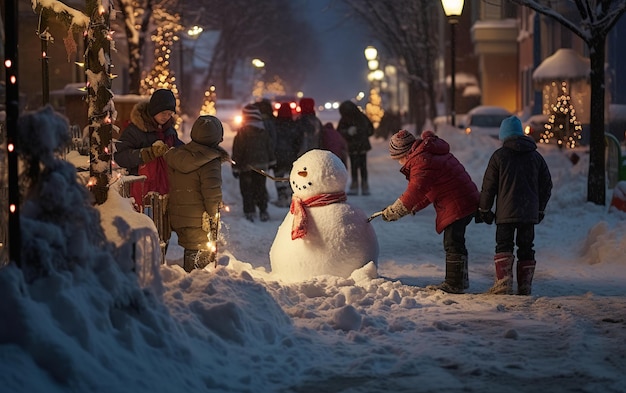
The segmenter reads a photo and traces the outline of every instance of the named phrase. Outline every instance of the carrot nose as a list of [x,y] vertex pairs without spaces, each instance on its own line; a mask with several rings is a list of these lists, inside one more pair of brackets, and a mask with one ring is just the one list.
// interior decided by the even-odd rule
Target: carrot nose
[[307,177],[308,174],[307,171],[300,171],[299,170],[298,175],[302,177]]

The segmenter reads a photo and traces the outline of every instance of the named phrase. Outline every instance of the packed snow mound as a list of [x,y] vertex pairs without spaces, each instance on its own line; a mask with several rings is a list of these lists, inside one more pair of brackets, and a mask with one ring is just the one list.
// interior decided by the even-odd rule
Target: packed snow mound
[[356,270],[371,262],[377,267],[379,247],[375,231],[362,210],[350,204],[345,194],[345,189],[348,177],[347,170],[339,158],[329,151],[315,149],[306,153],[294,162],[290,177],[290,182],[293,192],[292,206],[278,230],[270,251],[270,261],[273,278],[287,282],[297,282],[321,275],[332,275],[347,278]]

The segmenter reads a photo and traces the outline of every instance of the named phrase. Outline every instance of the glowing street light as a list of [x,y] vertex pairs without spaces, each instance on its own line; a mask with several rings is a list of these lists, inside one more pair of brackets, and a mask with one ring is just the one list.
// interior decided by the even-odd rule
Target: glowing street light
[[451,28],[450,36],[451,58],[451,94],[450,101],[451,123],[454,127],[455,123],[455,97],[456,93],[455,78],[455,64],[456,60],[455,49],[455,26],[458,22],[463,9],[464,0],[441,0],[444,11]]
[[257,68],[263,68],[265,65],[265,63],[261,60],[257,58],[253,58],[251,62],[254,67]]
[[188,29],[187,33],[191,38],[196,37],[200,35],[203,31],[203,29],[201,26],[195,25]]

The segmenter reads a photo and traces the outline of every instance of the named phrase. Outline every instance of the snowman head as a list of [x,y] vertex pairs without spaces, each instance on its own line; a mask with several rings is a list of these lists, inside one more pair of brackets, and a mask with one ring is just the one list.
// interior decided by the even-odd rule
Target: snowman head
[[325,150],[315,149],[307,152],[294,162],[290,175],[290,184],[295,196],[297,196],[303,199],[325,193],[336,193],[345,191],[348,175],[346,167],[340,159],[334,154]]

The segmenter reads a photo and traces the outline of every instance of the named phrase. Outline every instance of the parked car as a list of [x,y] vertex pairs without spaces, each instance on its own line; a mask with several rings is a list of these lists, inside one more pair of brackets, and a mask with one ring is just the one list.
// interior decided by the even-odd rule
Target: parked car
[[541,114],[537,114],[531,116],[522,123],[523,125],[524,134],[532,138],[537,142],[541,139],[541,135],[545,130],[545,126],[548,122],[548,115]]
[[505,118],[512,116],[511,112],[504,108],[496,106],[477,106],[469,111],[466,116],[464,122],[460,124],[461,128],[464,128],[466,134],[471,135],[483,135],[498,138],[500,125]]

